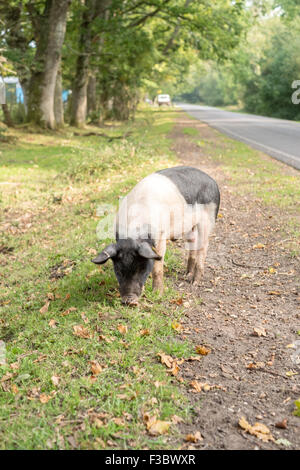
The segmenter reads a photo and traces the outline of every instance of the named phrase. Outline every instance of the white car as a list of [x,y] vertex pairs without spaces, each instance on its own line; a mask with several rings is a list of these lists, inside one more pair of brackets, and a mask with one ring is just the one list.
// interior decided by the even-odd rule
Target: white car
[[171,99],[169,95],[167,94],[162,94],[157,96],[157,102],[159,106],[165,105],[170,106],[171,104]]

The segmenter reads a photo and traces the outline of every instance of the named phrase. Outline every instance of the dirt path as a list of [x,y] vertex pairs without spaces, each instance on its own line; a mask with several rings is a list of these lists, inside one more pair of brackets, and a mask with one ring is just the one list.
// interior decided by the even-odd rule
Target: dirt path
[[[204,279],[200,288],[192,288],[185,280],[183,275],[179,275],[177,288],[188,297],[202,299],[190,309],[182,320],[186,336],[197,345],[204,345],[212,351],[201,358],[201,362],[191,361],[182,365],[182,377],[189,382],[195,381],[220,386],[205,392],[193,393],[193,386],[189,389],[188,394],[195,411],[192,425],[181,425],[181,431],[186,434],[201,433],[203,440],[191,444],[194,449],[300,449],[300,418],[293,415],[294,401],[300,397],[299,380],[300,369],[292,355],[300,353],[300,338],[297,332],[300,328],[299,289],[296,278],[299,271],[299,259],[291,257],[282,240],[280,225],[283,216],[278,209],[269,210],[251,196],[240,196],[235,193],[221,167],[215,163],[181,130],[185,127],[197,127],[202,138],[213,138],[217,134],[205,124],[190,120],[183,115],[172,135],[175,150],[183,163],[200,168],[218,181],[221,192],[220,216],[210,243]],[[242,430],[238,423],[243,415],[252,426],[257,422],[262,423],[268,427],[275,441],[264,442],[257,437]],[[286,347],[298,340],[298,349]]]

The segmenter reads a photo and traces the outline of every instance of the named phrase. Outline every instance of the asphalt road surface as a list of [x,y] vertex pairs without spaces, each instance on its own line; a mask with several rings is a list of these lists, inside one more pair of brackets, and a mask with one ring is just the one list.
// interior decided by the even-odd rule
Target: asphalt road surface
[[226,111],[213,107],[178,103],[177,105],[193,117],[204,122],[222,132],[235,139],[243,142],[299,170],[300,170],[300,123],[291,121]]

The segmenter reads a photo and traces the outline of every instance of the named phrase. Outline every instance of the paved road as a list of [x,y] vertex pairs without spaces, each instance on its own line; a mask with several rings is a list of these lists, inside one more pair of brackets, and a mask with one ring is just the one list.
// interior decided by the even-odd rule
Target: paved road
[[226,111],[212,107],[179,103],[179,106],[191,116],[204,122],[233,138],[243,142],[299,170],[300,170],[300,123],[291,121]]

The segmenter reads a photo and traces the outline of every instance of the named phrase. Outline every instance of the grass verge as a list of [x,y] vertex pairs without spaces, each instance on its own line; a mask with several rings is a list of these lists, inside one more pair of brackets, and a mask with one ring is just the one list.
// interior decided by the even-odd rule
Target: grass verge
[[[167,279],[167,288],[162,300],[152,291],[148,280],[141,306],[135,310],[122,306],[117,291],[117,285],[110,263],[99,269],[89,261],[110,239],[96,240],[96,227],[100,220],[98,208],[116,206],[119,195],[125,194],[141,178],[154,171],[176,163],[166,136],[172,128],[173,113],[143,110],[134,124],[106,127],[104,131],[91,127],[77,135],[71,127],[59,133],[41,133],[13,130],[18,143],[2,145],[1,152],[0,189],[1,224],[0,259],[1,308],[0,425],[0,449],[111,449],[173,448],[178,417],[189,420],[190,408],[175,375],[168,374],[165,366],[160,363],[157,354],[162,353],[179,358],[192,354],[190,345],[180,339],[172,324],[181,317],[182,307],[173,300],[178,298]],[[150,418],[167,424],[168,434],[146,428]],[[179,265],[173,251],[167,252],[167,268],[173,275]]]

